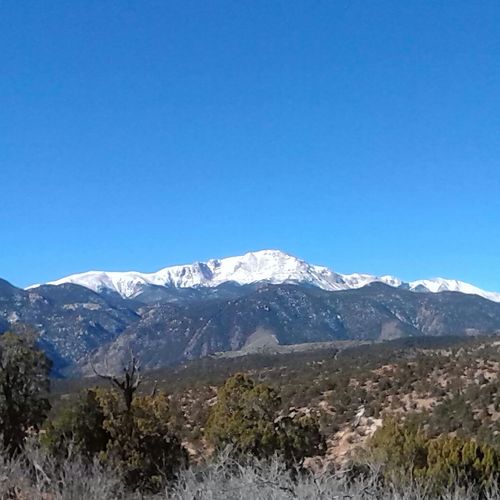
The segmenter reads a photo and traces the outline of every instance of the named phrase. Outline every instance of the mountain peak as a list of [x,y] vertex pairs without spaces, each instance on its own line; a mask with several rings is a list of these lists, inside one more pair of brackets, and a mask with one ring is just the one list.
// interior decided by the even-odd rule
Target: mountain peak
[[381,282],[394,287],[403,287],[415,292],[433,292],[452,291],[477,295],[500,303],[500,294],[482,290],[473,285],[456,280],[437,278],[426,280],[419,280],[407,283],[396,277],[388,275],[380,276],[359,273],[347,274],[339,274],[326,267],[309,264],[305,261],[279,249],[265,249],[246,253],[242,255],[184,265],[169,266],[152,273],[91,271],[72,275],[47,284],[58,285],[65,283],[74,283],[88,288],[96,292],[107,291],[115,292],[126,298],[132,298],[140,294],[147,287],[152,285],[173,288],[188,288],[215,287],[228,282],[244,285],[260,282],[275,284],[306,284],[330,291],[360,288],[374,282]]

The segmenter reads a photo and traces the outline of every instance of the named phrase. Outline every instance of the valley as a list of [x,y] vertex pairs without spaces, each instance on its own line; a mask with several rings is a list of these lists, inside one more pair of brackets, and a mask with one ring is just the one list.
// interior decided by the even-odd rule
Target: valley
[[[204,427],[219,388],[225,380],[237,373],[243,373],[278,391],[283,414],[312,414],[320,421],[321,431],[327,438],[327,451],[324,457],[312,460],[310,466],[319,470],[340,469],[355,458],[384,420],[393,416],[404,419],[417,418],[430,436],[449,435],[477,438],[500,449],[500,342],[494,337],[467,338],[447,336],[398,339],[375,344],[358,344],[327,346],[321,349],[283,354],[258,353],[232,358],[213,357],[196,360],[175,367],[146,372],[142,390],[146,395],[156,382],[159,391],[165,391],[169,396],[175,429],[191,451],[193,460],[200,460],[208,454],[204,437]],[[53,383],[53,403],[55,412],[68,403],[84,388],[107,385],[104,381],[95,378],[58,380]]]

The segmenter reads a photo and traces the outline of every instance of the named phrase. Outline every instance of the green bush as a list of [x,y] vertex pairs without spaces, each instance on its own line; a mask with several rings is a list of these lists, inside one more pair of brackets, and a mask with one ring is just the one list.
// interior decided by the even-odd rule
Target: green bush
[[179,469],[187,465],[188,456],[178,437],[170,430],[169,423],[170,418],[169,411],[168,398],[163,394],[152,396],[139,396],[134,398],[132,404],[130,413],[120,408],[120,400],[116,397],[107,398],[104,405],[104,428],[110,437],[105,451],[100,454],[102,461],[111,465],[117,470],[127,486],[132,489],[138,488],[147,491],[158,491],[165,487],[166,483],[175,477]]
[[230,445],[238,455],[251,455],[258,458],[268,458],[275,454],[280,455],[288,464],[299,463],[306,457],[321,453],[324,448],[324,439],[321,435],[317,421],[310,417],[279,416],[279,411],[281,404],[280,398],[273,389],[263,384],[257,384],[246,375],[237,374],[232,377],[219,389],[216,403],[212,409],[207,424],[205,433],[208,440],[216,449],[220,450]]
[[41,438],[42,443],[48,447],[52,454],[60,458],[66,458],[69,452],[68,443],[75,447],[77,452],[89,459],[106,449],[110,436],[104,427],[105,416],[103,408],[102,400],[108,396],[106,391],[99,389],[89,389],[82,392],[74,403],[64,407],[54,419],[48,423],[45,432]]
[[175,476],[179,469],[187,464],[187,454],[179,439],[171,430],[168,398],[164,393],[150,396],[134,396],[130,410],[124,407],[123,400],[117,392],[100,389],[92,389],[84,392],[76,403],[64,409],[48,426],[42,441],[52,453],[64,461],[68,458],[68,451],[72,446],[87,459],[98,458],[104,465],[112,467],[119,475],[129,489],[139,489],[145,491],[159,491]]
[[499,468],[499,457],[493,448],[487,445],[478,443],[471,439],[444,436],[430,440],[427,445],[427,465],[425,477],[434,487],[438,491],[451,486],[474,487],[481,489],[489,487],[496,481]]
[[387,418],[382,425],[374,434],[368,443],[368,455],[370,460],[383,466],[382,473],[387,480],[399,484],[422,476],[427,464],[427,440],[417,417],[402,423],[395,418]]
[[479,443],[472,439],[444,435],[437,438],[428,438],[422,428],[420,415],[413,415],[403,422],[393,418],[388,418],[368,442],[368,455],[372,461],[382,466],[381,472],[386,481],[399,486],[416,481],[422,483],[429,490],[437,495],[442,491],[454,487],[473,488],[477,491],[481,492],[497,483],[500,458],[494,448],[486,444]]

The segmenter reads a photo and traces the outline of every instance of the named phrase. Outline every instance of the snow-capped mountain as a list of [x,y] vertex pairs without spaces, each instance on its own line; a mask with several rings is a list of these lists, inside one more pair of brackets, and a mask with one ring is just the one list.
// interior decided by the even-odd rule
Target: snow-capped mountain
[[[212,259],[206,262],[198,262],[188,265],[170,266],[153,273],[92,271],[73,275],[48,283],[52,285],[60,285],[66,283],[78,284],[96,292],[109,291],[116,292],[124,298],[134,298],[150,285],[174,288],[192,288],[215,287],[225,283],[233,283],[244,285],[261,282],[274,284],[297,283],[311,285],[325,290],[332,291],[360,288],[374,282],[381,282],[394,287],[400,287],[417,292],[433,292],[452,291],[481,296],[500,303],[500,293],[488,292],[464,282],[439,278],[427,280],[420,280],[407,283],[393,276],[377,276],[366,274],[340,274],[322,266],[312,265],[291,255],[278,250],[263,250],[225,259]],[[34,284],[31,288],[39,286]]]
[[[239,256],[182,266],[167,267],[155,273],[94,271],[70,276],[50,283],[56,286],[36,285],[24,291],[0,279],[0,333],[19,322],[37,326],[42,343],[60,374],[84,374],[89,359],[99,362],[109,358],[119,363],[129,351],[140,352],[146,369],[155,369],[223,351],[241,349],[256,332],[267,331],[281,345],[338,340],[383,340],[402,336],[483,335],[500,334],[500,294],[485,291],[466,283],[454,280],[436,279],[405,282],[395,277],[364,274],[340,274],[328,268],[314,265],[278,250],[264,250]],[[462,293],[436,293],[448,291]]]
[[[263,250],[225,259],[212,259],[206,262],[198,262],[188,265],[170,266],[153,273],[91,271],[73,275],[47,283],[53,285],[60,285],[66,283],[78,284],[97,292],[108,290],[118,292],[123,298],[131,298],[141,292],[144,286],[151,285],[179,288],[215,287],[230,282],[245,285],[260,282],[275,284],[294,283],[307,284],[331,291],[362,287],[374,281],[381,281],[398,287],[401,283],[399,279],[388,276],[378,277],[365,274],[356,274],[344,275],[336,273],[325,267],[312,265],[291,255],[278,250]],[[31,288],[39,286],[34,284]]]
[[465,282],[457,280],[440,278],[436,278],[432,279],[411,281],[407,285],[408,289],[412,291],[419,291],[437,293],[447,291],[458,292],[473,295],[477,295],[496,302],[500,302],[500,293],[496,292],[491,292],[485,291],[475,286]]

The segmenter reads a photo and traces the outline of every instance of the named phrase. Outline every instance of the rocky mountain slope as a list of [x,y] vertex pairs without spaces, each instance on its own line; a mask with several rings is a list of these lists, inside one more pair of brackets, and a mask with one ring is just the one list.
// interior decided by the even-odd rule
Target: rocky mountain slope
[[[233,351],[243,348],[256,333],[270,336],[280,345],[339,340],[381,340],[410,336],[428,336],[488,334],[500,333],[500,305],[476,296],[450,292],[418,294],[379,283],[374,283],[363,288],[332,293],[316,288],[291,285],[265,285],[238,299],[203,301],[184,305],[165,304],[145,309],[139,322],[130,327],[114,341],[102,346],[93,357],[94,363],[101,364],[106,360],[110,368],[117,369],[130,351],[140,352],[144,367],[151,369],[205,356],[221,351]],[[84,371],[91,373],[88,365]]]
[[136,304],[129,302],[126,306],[121,298],[117,301],[115,297],[107,298],[78,285],[66,284],[59,286],[42,286],[34,290],[21,290],[0,279],[0,331],[6,330],[10,324],[20,322],[32,325],[41,332],[41,342],[55,363],[56,372],[69,366],[73,367],[90,352],[105,343],[113,340],[130,325],[138,321],[140,317],[136,310]]
[[108,362],[111,367],[118,367],[123,357],[131,349],[140,353],[145,368],[157,368],[223,351],[233,351],[247,347],[258,336],[259,342],[284,345],[341,340],[386,339],[395,337],[488,334],[500,333],[500,303],[487,299],[497,298],[459,281],[433,280],[405,283],[388,276],[380,278],[368,275],[342,275],[277,251],[264,251],[233,258],[165,269],[152,275],[137,273],[90,273],[72,276],[49,285],[38,285],[23,291],[0,279],[0,333],[16,322],[32,323],[41,333],[41,343],[53,359],[58,373],[90,373],[90,363]]

